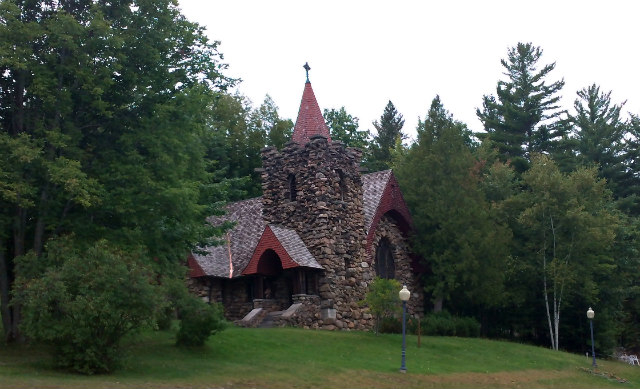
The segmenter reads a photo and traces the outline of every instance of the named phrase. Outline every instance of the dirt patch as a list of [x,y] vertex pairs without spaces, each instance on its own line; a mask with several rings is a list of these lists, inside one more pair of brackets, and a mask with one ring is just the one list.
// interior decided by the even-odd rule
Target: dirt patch
[[[373,388],[471,388],[544,388],[555,387],[560,382],[565,383],[558,386],[567,387],[584,387],[584,382],[580,383],[581,379],[574,382],[574,378],[580,378],[580,372],[566,370],[558,371],[525,370],[521,371],[488,373],[457,373],[437,375],[409,374],[394,373],[384,374],[379,373],[342,375],[332,377],[328,379],[326,387]],[[342,386],[338,385],[342,381]]]

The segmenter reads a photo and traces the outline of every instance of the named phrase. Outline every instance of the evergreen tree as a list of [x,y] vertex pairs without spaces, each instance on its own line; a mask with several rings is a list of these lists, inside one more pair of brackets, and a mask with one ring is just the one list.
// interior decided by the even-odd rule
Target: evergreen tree
[[374,136],[371,145],[371,156],[369,161],[365,165],[372,171],[377,171],[391,168],[392,158],[392,150],[395,150],[398,140],[402,141],[406,137],[402,132],[402,128],[404,124],[404,120],[401,114],[400,115],[391,101],[389,101],[385,108],[379,122],[374,120],[373,124],[377,131],[377,135]]
[[569,116],[569,121],[573,126],[572,131],[575,135],[575,150],[580,165],[585,166],[594,165],[598,168],[599,176],[607,180],[607,184],[614,194],[614,198],[620,198],[626,185],[627,171],[625,164],[625,155],[627,127],[621,117],[621,111],[624,103],[618,105],[612,104],[610,96],[612,92],[602,93],[599,86],[594,84],[577,92],[578,98],[574,101],[575,114]]
[[530,153],[536,151],[551,151],[553,142],[562,136],[562,129],[555,121],[562,113],[557,105],[560,98],[558,94],[564,85],[564,80],[554,82],[548,85],[546,79],[555,67],[555,63],[545,65],[538,69],[543,50],[529,43],[520,43],[508,50],[508,58],[501,61],[507,81],[498,81],[495,96],[484,96],[482,110],[476,109],[477,115],[482,122],[490,140],[498,149],[504,161],[509,160],[520,171],[526,170],[527,162]]
[[480,189],[475,160],[468,145],[469,135],[466,125],[453,119],[436,96],[425,120],[419,122],[417,143],[413,144],[404,154],[399,155],[394,168],[405,198],[412,212],[415,230],[413,245],[414,250],[426,260],[431,271],[425,280],[425,287],[432,295],[435,309],[439,310],[444,302],[448,309],[461,312],[470,307],[488,307],[498,305],[503,289],[503,269],[507,254],[509,232],[495,221]]

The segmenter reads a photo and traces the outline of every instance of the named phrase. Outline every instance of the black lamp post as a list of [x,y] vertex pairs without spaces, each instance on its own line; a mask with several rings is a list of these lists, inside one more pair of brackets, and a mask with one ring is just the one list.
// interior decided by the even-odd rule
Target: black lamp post
[[590,321],[591,342],[592,350],[592,356],[593,360],[592,365],[593,368],[597,368],[597,365],[595,355],[594,346],[593,325],[593,319],[595,314],[591,307],[590,307],[587,312],[587,316]]
[[410,297],[410,293],[405,284],[402,289],[399,293],[399,297],[402,302],[403,306],[402,329],[402,358],[400,372],[406,373],[406,366],[405,362],[406,350],[406,303]]

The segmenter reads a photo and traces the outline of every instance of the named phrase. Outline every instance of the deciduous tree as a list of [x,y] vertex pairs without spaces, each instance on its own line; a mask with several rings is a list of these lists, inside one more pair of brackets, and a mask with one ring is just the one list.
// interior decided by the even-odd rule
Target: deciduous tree
[[517,220],[523,228],[519,229],[524,247],[522,260],[527,261],[529,268],[537,271],[542,298],[538,305],[545,310],[551,346],[555,350],[559,350],[560,332],[560,319],[563,307],[576,296],[587,301],[597,301],[600,291],[597,279],[615,268],[615,261],[611,254],[619,219],[610,207],[610,195],[604,180],[597,178],[597,170],[581,168],[571,174],[563,174],[548,156],[541,155],[533,157],[531,169],[522,176],[525,190],[516,199],[525,205]]
[[341,141],[348,147],[355,147],[360,149],[364,152],[368,151],[370,135],[368,131],[359,130],[359,119],[353,116],[346,111],[344,106],[339,109],[324,109],[323,115],[326,123],[330,130],[332,139]]
[[88,242],[106,238],[115,244],[132,247],[144,246],[158,271],[167,271],[198,241],[206,241],[213,231],[202,221],[213,212],[214,181],[204,156],[203,135],[208,121],[214,94],[234,82],[221,74],[225,67],[218,52],[218,44],[207,39],[201,27],[186,20],[172,0],[128,1],[113,3],[86,1],[7,1],[0,2],[0,161],[0,231],[2,312],[5,335],[10,340],[18,337],[19,305],[9,306],[8,290],[14,278],[14,259],[31,251],[40,256],[47,239],[74,232],[80,241]]

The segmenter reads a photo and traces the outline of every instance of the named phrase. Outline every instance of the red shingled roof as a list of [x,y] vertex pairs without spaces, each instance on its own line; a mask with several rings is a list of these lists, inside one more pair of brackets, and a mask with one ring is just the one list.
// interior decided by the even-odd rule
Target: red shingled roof
[[317,102],[310,82],[306,82],[298,115],[294,129],[292,140],[297,143],[303,145],[309,142],[310,138],[316,135],[321,135],[327,138],[329,142],[331,141],[329,129],[326,124],[319,106]]

